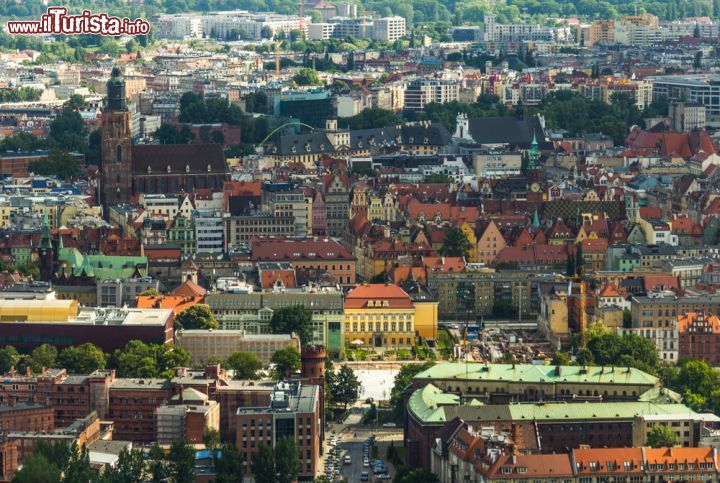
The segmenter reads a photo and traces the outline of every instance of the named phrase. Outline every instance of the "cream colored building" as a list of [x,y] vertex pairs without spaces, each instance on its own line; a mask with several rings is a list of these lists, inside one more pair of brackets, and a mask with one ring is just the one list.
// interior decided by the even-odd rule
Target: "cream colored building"
[[277,351],[290,346],[300,349],[300,342],[297,336],[285,334],[247,334],[241,330],[178,330],[175,334],[175,343],[190,353],[190,362],[193,366],[206,364],[213,359],[218,360],[224,360],[234,352],[249,352],[254,354],[264,366],[268,365],[273,354]]

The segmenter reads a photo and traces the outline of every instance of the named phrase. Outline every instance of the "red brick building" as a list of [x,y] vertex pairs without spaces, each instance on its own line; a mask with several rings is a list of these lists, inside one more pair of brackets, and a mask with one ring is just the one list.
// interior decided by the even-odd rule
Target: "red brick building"
[[277,262],[282,261],[289,262],[294,269],[302,269],[307,271],[326,272],[334,278],[337,283],[345,285],[351,285],[356,283],[356,257],[337,241],[329,238],[322,239],[305,239],[301,240],[279,239],[261,239],[253,240],[251,246],[251,259],[252,263],[265,262]]
[[322,408],[319,395],[322,390],[320,386],[302,383],[295,380],[287,382],[279,382],[276,386],[269,406],[242,408],[237,411],[237,435],[236,444],[245,467],[244,475],[252,474],[252,457],[258,451],[260,444],[266,444],[272,447],[282,438],[290,437],[294,439],[300,452],[301,469],[298,481],[313,481],[317,468],[320,451],[320,419]]
[[714,366],[720,364],[720,317],[702,311],[697,311],[678,316],[678,335],[679,339],[678,352],[678,357],[689,357],[695,359],[702,359]]

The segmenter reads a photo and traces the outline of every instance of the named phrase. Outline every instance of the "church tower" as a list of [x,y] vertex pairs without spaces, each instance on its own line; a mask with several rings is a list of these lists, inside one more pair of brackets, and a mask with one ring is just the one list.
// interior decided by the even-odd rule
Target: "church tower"
[[101,179],[99,190],[101,201],[106,210],[110,206],[128,202],[131,200],[132,191],[131,178],[131,144],[130,113],[126,105],[125,90],[125,82],[119,68],[115,67],[107,84],[107,102],[102,112],[101,129]]

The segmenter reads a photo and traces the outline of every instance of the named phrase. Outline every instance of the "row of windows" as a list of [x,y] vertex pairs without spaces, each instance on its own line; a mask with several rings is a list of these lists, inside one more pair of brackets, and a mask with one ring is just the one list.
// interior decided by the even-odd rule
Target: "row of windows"
[[[384,323],[376,322],[373,327],[372,321],[367,324],[367,332],[381,332],[381,326],[382,328],[382,332],[392,331],[390,332],[403,331],[403,323],[399,323],[391,322],[393,323],[383,322]],[[348,323],[345,324],[345,332],[366,332],[366,324],[362,321],[359,325],[353,322],[352,326]],[[411,322],[406,322],[404,325],[405,332],[412,332],[413,330]]]

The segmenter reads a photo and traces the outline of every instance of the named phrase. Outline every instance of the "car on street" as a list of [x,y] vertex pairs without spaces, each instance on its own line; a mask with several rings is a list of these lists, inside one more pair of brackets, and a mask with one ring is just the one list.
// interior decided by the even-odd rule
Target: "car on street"
[[388,422],[381,425],[385,428],[393,428],[397,427],[397,424],[393,422]]
[[352,464],[351,456],[350,455],[346,455],[344,458],[344,463],[345,465],[349,465]]
[[369,472],[367,471],[363,471],[360,477],[361,481],[369,481]]
[[388,473],[383,473],[381,474],[377,474],[375,475],[375,479],[376,481],[381,480],[390,480],[391,478]]

